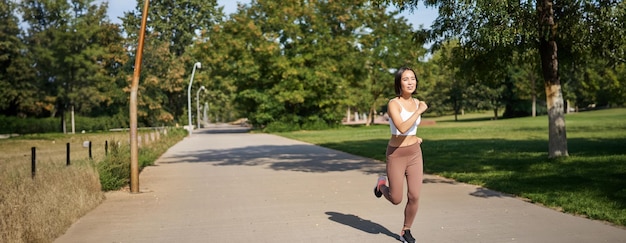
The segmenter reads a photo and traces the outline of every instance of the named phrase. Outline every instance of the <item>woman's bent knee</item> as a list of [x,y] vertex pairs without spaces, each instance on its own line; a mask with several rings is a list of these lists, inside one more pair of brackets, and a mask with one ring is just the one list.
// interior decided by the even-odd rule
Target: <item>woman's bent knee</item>
[[390,202],[394,205],[398,205],[402,202],[402,198],[401,197],[399,198],[390,198]]

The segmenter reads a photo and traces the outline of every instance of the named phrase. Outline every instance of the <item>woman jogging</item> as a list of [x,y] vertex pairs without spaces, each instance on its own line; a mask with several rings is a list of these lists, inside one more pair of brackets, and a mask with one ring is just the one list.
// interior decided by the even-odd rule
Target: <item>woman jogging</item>
[[[428,108],[425,102],[421,101],[412,97],[416,92],[418,81],[414,71],[406,66],[398,70],[395,75],[395,89],[396,97],[390,100],[388,106],[388,111],[390,120],[391,137],[388,144],[386,152],[386,169],[387,177],[381,176],[378,180],[373,192],[377,198],[383,196],[396,206],[403,201],[403,186],[405,178],[408,186],[408,200],[404,212],[404,221],[400,236],[400,240],[406,243],[414,243],[415,239],[411,234],[410,229],[417,213],[420,193],[422,185],[423,175],[423,161],[421,147],[422,139],[416,136],[417,127],[421,120],[421,116]],[[389,185],[386,184],[388,178]]]

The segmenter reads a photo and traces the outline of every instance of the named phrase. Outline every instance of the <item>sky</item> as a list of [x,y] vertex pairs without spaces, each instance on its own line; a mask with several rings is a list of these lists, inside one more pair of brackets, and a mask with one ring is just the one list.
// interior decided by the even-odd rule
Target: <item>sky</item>
[[[422,24],[426,29],[430,26],[437,16],[437,9],[431,8],[426,8],[421,5],[412,14],[408,11],[404,11],[400,14],[405,17],[413,26],[413,28],[416,28]],[[117,23],[121,23],[118,17],[123,16],[123,13],[134,10],[137,2],[134,0],[97,0],[94,2],[98,3],[108,1],[109,3],[108,15],[112,22]],[[217,1],[220,6],[224,6],[224,10],[227,15],[236,11],[237,2],[245,3],[249,3],[249,0],[244,1],[226,0],[219,0]]]

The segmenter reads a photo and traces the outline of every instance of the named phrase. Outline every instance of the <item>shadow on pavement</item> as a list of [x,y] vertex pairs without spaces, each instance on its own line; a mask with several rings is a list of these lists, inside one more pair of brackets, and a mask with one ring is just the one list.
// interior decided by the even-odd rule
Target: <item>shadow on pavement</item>
[[[384,166],[379,162],[338,151],[318,146],[297,144],[299,145],[273,145],[251,146],[229,149],[204,150],[189,154],[177,154],[160,163],[209,163],[216,166],[266,166],[275,170],[285,170],[303,172],[312,172],[316,173],[350,171],[356,170],[369,174],[385,174]],[[250,128],[242,126],[218,126],[194,130],[195,134],[203,134],[248,133]],[[485,188],[477,188],[475,192],[470,193],[471,196],[483,198],[496,197],[512,197],[512,196]],[[426,178],[422,183],[441,183],[455,185],[459,182],[445,178]],[[344,215],[343,218],[352,217],[357,217],[353,215]],[[335,217],[341,214],[335,213]]]
[[218,134],[237,133],[247,133],[251,130],[250,129],[249,127],[241,126],[214,126],[216,127],[203,128],[194,130],[193,133],[196,134]]
[[435,178],[429,179],[431,178],[425,178],[423,181],[424,184],[433,183],[442,183],[454,185],[459,183],[455,181],[450,179],[444,178]]
[[373,221],[363,219],[355,215],[349,214],[344,214],[336,212],[326,212],[327,215],[329,215],[329,220],[366,232],[372,234],[384,234],[395,239],[399,239],[398,235],[393,233],[386,228],[381,225],[377,223],[371,222]]
[[475,192],[470,193],[471,196],[486,198],[493,197],[513,197],[513,196],[499,192],[495,191],[485,188],[477,188]]
[[[468,194],[475,197],[485,198],[496,197],[514,197],[514,196],[485,188],[480,187],[475,189],[477,190]],[[423,180],[424,185],[425,184],[432,183],[434,184],[439,183],[454,185],[460,184],[460,183],[454,180],[445,178],[427,178]]]
[[218,166],[266,166],[275,170],[285,170],[303,172],[317,172],[315,173],[350,171],[360,171],[370,174],[377,174],[384,173],[384,166],[379,162],[370,159],[359,157],[342,152],[317,146],[297,144],[295,145],[273,145],[251,146],[227,149],[211,149],[186,153],[180,153],[172,155],[162,159],[160,163],[170,164],[179,163],[206,163]]

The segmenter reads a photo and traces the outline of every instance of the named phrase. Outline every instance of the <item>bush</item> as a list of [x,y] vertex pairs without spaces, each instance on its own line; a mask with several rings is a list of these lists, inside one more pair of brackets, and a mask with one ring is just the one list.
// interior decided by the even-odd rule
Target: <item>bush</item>
[[302,130],[323,130],[335,127],[328,122],[323,119],[316,116],[311,116],[304,119],[300,119],[300,117],[292,116],[284,116],[283,120],[270,123],[263,129],[264,132],[271,133],[286,132]]
[[309,117],[301,127],[304,130],[323,130],[328,129],[333,127],[333,126],[328,124],[328,122],[324,121],[324,120],[317,117],[318,116],[312,116],[314,117]]
[[128,184],[130,179],[130,165],[129,161],[130,155],[130,148],[127,146],[121,147],[118,142],[112,141],[110,145],[110,154],[102,161],[97,164],[97,165],[101,186],[104,191],[116,190]]
[[296,123],[289,123],[277,121],[278,122],[273,122],[268,124],[263,130],[265,132],[271,133],[278,132],[282,132],[295,131],[300,130],[300,126]]
[[[97,166],[100,178],[102,189],[105,191],[117,190],[129,184],[130,180],[130,146],[120,146],[121,143],[117,142],[111,142],[109,155],[102,161]],[[138,162],[139,170],[141,170],[145,167],[153,165],[156,160],[172,146],[184,138],[187,134],[186,130],[182,129],[171,129],[167,131],[167,136],[163,135],[160,140],[143,146],[138,150]]]
[[[0,128],[0,134],[30,134],[41,133],[62,132],[61,120],[58,117],[42,118],[24,118],[0,116],[0,124],[4,124]],[[84,131],[107,131],[113,128],[119,128],[128,127],[127,118],[123,117],[120,114],[113,117],[87,117],[75,116],[75,128],[76,132]],[[71,125],[68,120],[67,126],[67,130],[71,132]]]
[[0,134],[11,134],[15,133],[20,134],[25,134],[38,133],[58,131],[60,129],[59,120],[54,118],[42,118],[38,119],[34,118],[30,118],[8,117],[0,115],[0,124],[4,124],[0,128]]
[[[518,101],[513,101],[506,106],[505,111],[503,115],[504,118],[510,118],[532,116],[532,101],[526,100],[516,100]],[[547,110],[545,102],[539,100],[536,105],[536,115],[547,115]]]

